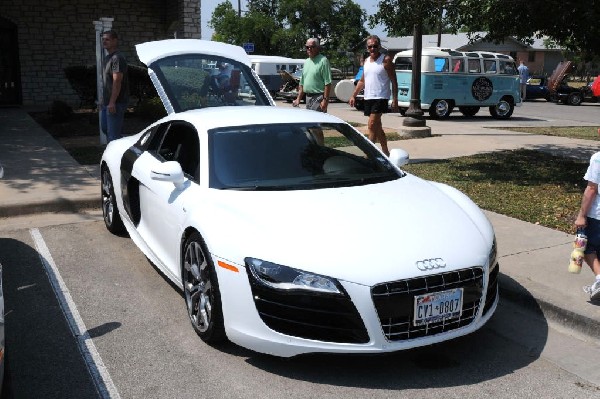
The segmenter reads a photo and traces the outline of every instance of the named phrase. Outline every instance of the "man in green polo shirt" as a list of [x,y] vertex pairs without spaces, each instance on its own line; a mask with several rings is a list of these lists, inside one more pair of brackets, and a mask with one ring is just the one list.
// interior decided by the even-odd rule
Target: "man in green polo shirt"
[[302,75],[299,83],[298,96],[293,102],[293,106],[298,106],[305,93],[306,95],[306,108],[323,112],[327,112],[332,80],[330,64],[327,58],[320,54],[320,48],[318,39],[314,38],[309,38],[306,43],[306,49],[309,57],[305,60],[302,71]]

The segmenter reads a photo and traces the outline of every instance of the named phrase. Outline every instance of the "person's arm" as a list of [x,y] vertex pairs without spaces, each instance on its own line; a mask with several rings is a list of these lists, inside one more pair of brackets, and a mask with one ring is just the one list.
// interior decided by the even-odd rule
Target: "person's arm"
[[355,101],[356,97],[364,87],[364,71],[363,74],[357,83],[354,91],[351,97],[350,96],[349,105],[352,107],[356,106],[355,105]]
[[393,112],[398,112],[398,88],[397,77],[395,71],[394,65],[391,57],[385,55],[383,62],[384,68],[390,80],[392,88],[392,102],[391,107]]
[[324,91],[323,98],[320,104],[321,110],[326,113],[328,107],[329,99],[331,92],[332,80],[331,67],[328,59],[324,57],[321,64],[320,69],[322,76],[324,84],[325,83],[324,87]]
[[113,75],[113,79],[111,97],[108,104],[107,108],[110,113],[116,113],[116,101],[120,93],[122,86],[123,77],[123,73],[119,72],[111,74]]
[[328,106],[331,89],[331,83],[327,84],[326,84],[324,88],[324,95],[320,105],[323,112],[326,112]]
[[298,87],[298,93],[297,97],[292,103],[293,106],[296,107],[299,105],[304,95],[303,87],[304,86],[300,85]]
[[598,193],[598,184],[589,181],[584,191],[582,198],[580,210],[578,214],[574,224],[577,229],[585,227],[587,223],[586,218],[588,212],[595,198]]

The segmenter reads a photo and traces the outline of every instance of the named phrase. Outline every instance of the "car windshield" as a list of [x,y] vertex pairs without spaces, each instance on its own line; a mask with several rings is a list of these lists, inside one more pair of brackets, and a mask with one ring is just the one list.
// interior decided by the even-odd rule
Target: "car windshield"
[[386,157],[371,146],[364,137],[347,124],[300,124],[285,124],[252,125],[218,128],[209,131],[210,167],[210,187],[218,189],[259,190],[300,190],[365,185],[398,179],[402,176]]
[[175,111],[180,112],[200,108],[233,105],[270,105],[269,101],[263,90],[259,86],[250,68],[246,65],[239,62],[221,57],[202,54],[187,54],[178,56],[166,57],[155,62],[150,66],[160,81]]

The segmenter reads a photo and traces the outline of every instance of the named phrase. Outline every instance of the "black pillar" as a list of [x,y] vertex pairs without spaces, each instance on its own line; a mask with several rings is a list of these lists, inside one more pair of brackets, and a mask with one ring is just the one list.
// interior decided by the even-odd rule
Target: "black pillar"
[[425,121],[421,107],[420,97],[421,83],[421,65],[422,43],[422,24],[419,22],[414,25],[413,38],[412,68],[411,87],[411,97],[409,107],[406,113],[406,117],[403,122],[404,126],[420,127],[425,126]]

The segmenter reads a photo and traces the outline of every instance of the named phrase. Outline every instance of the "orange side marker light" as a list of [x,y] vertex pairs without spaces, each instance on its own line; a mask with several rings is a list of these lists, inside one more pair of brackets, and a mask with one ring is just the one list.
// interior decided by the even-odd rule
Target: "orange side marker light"
[[239,270],[237,267],[221,261],[218,261],[218,265],[223,268],[234,272],[239,272]]

